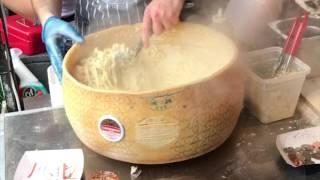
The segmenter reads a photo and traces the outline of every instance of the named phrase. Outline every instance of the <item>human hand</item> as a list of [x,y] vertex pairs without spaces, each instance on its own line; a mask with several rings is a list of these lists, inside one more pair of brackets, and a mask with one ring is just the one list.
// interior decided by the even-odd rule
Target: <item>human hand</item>
[[50,16],[45,22],[43,28],[42,35],[42,39],[45,44],[50,60],[51,63],[60,81],[61,81],[62,77],[62,59],[63,59],[61,50],[59,47],[59,41],[58,43],[59,38],[69,38],[74,41],[80,43],[84,42],[84,38],[75,30],[73,26],[66,22],[55,16]]
[[156,34],[157,35],[171,28],[179,22],[179,18],[184,2],[184,0],[152,0],[148,6],[146,8],[144,13],[143,24],[143,34],[142,38],[144,43],[144,46],[147,47],[149,46],[149,39],[152,34]]

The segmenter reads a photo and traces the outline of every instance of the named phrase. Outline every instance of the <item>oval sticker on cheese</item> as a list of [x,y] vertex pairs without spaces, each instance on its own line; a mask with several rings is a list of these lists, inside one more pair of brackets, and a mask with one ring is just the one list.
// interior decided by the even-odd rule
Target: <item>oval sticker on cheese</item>
[[124,130],[123,126],[115,117],[108,115],[107,116],[103,116],[100,120],[98,126],[99,131],[103,138],[104,138],[109,141],[113,142],[117,142],[121,141],[124,137]]

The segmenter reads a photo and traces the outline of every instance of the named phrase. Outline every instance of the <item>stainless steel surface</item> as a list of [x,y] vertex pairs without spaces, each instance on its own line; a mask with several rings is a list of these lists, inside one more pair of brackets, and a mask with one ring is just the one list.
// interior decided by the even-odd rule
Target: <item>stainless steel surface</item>
[[[284,180],[288,179],[297,180],[320,180],[320,166],[314,166],[293,168],[286,164],[276,149],[275,142],[276,135],[282,133],[293,130],[311,126],[310,121],[299,112],[292,118],[268,125],[264,125],[244,110],[240,118],[240,121],[231,137],[218,149],[199,158],[183,162],[164,165],[156,165],[152,166],[138,165],[142,172],[138,179],[141,180],[148,180],[165,178],[170,179],[193,179],[197,180],[226,179],[242,179],[246,180],[251,179],[255,180],[264,179]],[[85,153],[85,174],[98,170],[103,170],[115,172],[123,180],[130,179],[130,168],[132,164],[125,163],[109,159],[101,156],[84,147],[75,135],[69,124],[65,115],[64,109],[47,109],[13,114],[8,114],[5,119],[6,163],[7,180],[11,180],[13,176],[18,163],[24,152],[28,150],[60,149],[67,148],[82,148]]]
[[303,40],[299,51],[297,55],[297,57],[303,61],[308,65],[309,65],[311,69],[311,73],[307,76],[310,78],[313,78],[320,77],[320,62],[319,58],[320,52],[320,36],[314,36],[316,37],[307,38]]
[[[278,20],[270,23],[269,25],[271,29],[279,35],[283,40],[287,39],[288,35],[287,35],[289,31],[293,21],[296,19],[294,18],[288,18],[286,19]],[[320,35],[320,18],[318,17],[310,17],[309,20],[307,27],[306,25],[306,30],[304,34],[304,38],[308,38]]]
[[76,1],[75,24],[77,29],[81,35],[86,35],[107,28],[124,24],[134,24],[138,22],[142,22],[143,12],[149,1],[150,0],[133,0],[135,1],[125,0],[118,1],[112,0],[96,0],[92,1],[82,0],[78,0]]
[[25,110],[36,109],[40,108],[49,107],[51,106],[51,102],[50,95],[42,95],[44,96],[39,96],[24,98],[24,104]]

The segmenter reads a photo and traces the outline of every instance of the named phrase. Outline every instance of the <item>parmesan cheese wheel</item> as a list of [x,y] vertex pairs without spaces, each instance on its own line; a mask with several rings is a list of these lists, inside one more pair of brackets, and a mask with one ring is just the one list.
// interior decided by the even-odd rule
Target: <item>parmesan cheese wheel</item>
[[[222,144],[230,135],[236,124],[243,105],[244,89],[244,77],[242,69],[238,60],[238,52],[236,46],[229,38],[218,32],[205,26],[187,23],[181,23],[172,30],[155,37],[151,41],[152,46],[148,49],[144,49],[139,56],[131,62],[124,61],[117,65],[121,71],[107,70],[111,75],[107,85],[98,86],[85,82],[78,68],[84,59],[92,61],[100,54],[110,56],[103,51],[114,50],[124,52],[128,55],[138,42],[139,35],[136,28],[141,26],[119,26],[89,35],[84,44],[74,45],[64,58],[63,89],[64,101],[66,113],[72,127],[78,137],[87,147],[100,154],[110,158],[133,163],[144,164],[158,164],[181,161],[199,156],[213,150]],[[97,79],[103,74],[96,73]],[[122,60],[128,60],[124,55]],[[112,66],[103,66],[108,68]]]

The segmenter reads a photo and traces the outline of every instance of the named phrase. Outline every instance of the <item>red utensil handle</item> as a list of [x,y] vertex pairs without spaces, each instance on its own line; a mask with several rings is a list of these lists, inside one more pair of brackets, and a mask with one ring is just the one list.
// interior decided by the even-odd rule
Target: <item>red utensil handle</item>
[[305,12],[303,20],[299,25],[298,29],[296,33],[296,35],[292,43],[292,46],[290,52],[289,50],[289,54],[295,56],[297,52],[300,47],[301,43],[306,27],[308,23],[309,18],[309,14]]
[[283,47],[283,51],[286,53],[289,53],[290,49],[290,43],[292,38],[296,33],[297,30],[300,23],[301,18],[299,15],[295,20],[291,26],[291,28],[288,34],[287,38]]

